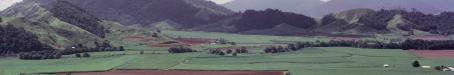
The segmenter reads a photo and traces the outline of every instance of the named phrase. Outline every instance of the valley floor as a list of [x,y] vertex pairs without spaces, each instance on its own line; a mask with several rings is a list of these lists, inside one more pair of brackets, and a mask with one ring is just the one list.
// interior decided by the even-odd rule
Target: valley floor
[[[167,52],[166,48],[148,48],[145,46],[127,46],[128,51],[118,52],[98,52],[90,53],[92,57],[86,58],[77,58],[73,55],[64,56],[62,59],[38,60],[22,60],[15,58],[0,58],[0,75],[11,75],[28,74],[32,75],[38,73],[69,72],[102,71],[125,69],[149,69],[168,70],[179,69],[202,70],[288,70],[291,75],[329,75],[333,74],[338,75],[447,75],[454,74],[454,72],[443,72],[432,69],[415,68],[410,64],[417,59],[423,66],[438,66],[443,65],[450,66],[454,66],[454,58],[428,58],[420,57],[413,52],[395,49],[369,49],[342,47],[324,47],[304,48],[303,50],[280,53],[272,54],[267,54],[263,53],[263,48],[259,45],[264,45],[276,43],[276,41],[284,42],[287,41],[301,41],[328,40],[325,38],[320,38],[314,37],[310,38],[302,37],[290,37],[272,36],[250,35],[227,34],[211,33],[187,32],[170,31],[166,31],[165,34],[172,37],[191,38],[216,39],[221,37],[237,43],[242,46],[258,46],[253,48],[248,48],[249,53],[236,56],[227,55],[223,56],[208,54],[206,48],[226,47],[222,45],[201,45],[192,47],[200,52],[176,54],[171,54]],[[390,64],[388,68],[383,67],[384,64]],[[140,54],[140,50],[144,50],[144,54]]]
[[[38,73],[61,72],[88,71],[103,71],[113,69],[182,69],[205,70],[289,70],[290,75],[325,75],[329,74],[344,75],[427,75],[443,75],[454,74],[451,72],[442,72],[432,69],[412,68],[411,63],[415,60],[420,61],[422,65],[432,66],[445,65],[454,65],[454,58],[430,58],[420,58],[409,52],[401,50],[388,50],[366,49],[339,47],[328,47],[324,48],[307,48],[301,51],[276,54],[266,54],[258,53],[242,54],[236,57],[230,56],[221,56],[208,54],[205,52],[200,52],[180,54],[170,54],[166,53],[154,54],[150,53],[155,51],[146,51],[146,53],[138,56],[137,51],[127,51],[125,55],[115,56],[111,54],[120,54],[124,52],[108,52],[92,53],[94,57],[86,58],[77,58],[68,56],[62,59],[54,60],[20,60],[12,58],[4,59],[0,59],[0,74],[5,75],[17,75],[21,73]],[[391,64],[390,68],[384,68],[382,64]]]

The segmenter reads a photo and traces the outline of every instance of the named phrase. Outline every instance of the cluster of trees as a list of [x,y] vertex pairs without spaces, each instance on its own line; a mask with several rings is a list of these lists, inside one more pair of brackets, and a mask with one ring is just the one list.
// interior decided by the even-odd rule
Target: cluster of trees
[[19,54],[19,58],[25,60],[35,60],[50,59],[57,59],[61,58],[62,54],[59,52],[55,50],[43,50],[45,51],[40,51],[24,52]]
[[[382,49],[400,49],[407,50],[411,49],[420,50],[447,50],[454,49],[454,40],[428,40],[412,39],[408,39],[402,42],[395,42],[383,43],[385,42],[366,40],[367,41],[360,40],[356,41],[352,40],[333,40],[326,42],[299,42],[294,46],[303,47],[348,47],[363,48]],[[288,48],[280,47],[276,47],[272,46],[265,49],[265,52],[269,53],[282,52],[288,51],[287,48],[293,50],[295,50],[291,45],[290,43]]]
[[271,46],[264,49],[264,52],[267,53],[277,53],[284,52],[295,51],[300,50],[306,47],[312,46],[312,44],[308,42],[304,43],[302,42],[299,42],[295,43],[287,44],[287,45],[286,47],[282,46]]
[[96,52],[111,51],[125,51],[124,47],[123,46],[115,47],[110,44],[109,41],[104,41],[103,43],[93,42],[95,43],[95,47],[94,48],[90,48],[85,46],[81,44],[78,44],[74,46],[66,48],[66,49],[61,52],[63,55],[67,55],[80,53],[91,52]]
[[238,32],[254,29],[267,29],[275,27],[277,25],[285,23],[286,24],[292,25],[296,27],[305,28],[309,28],[316,27],[317,23],[313,18],[309,17],[304,15],[287,12],[282,12],[281,10],[275,9],[268,9],[260,11],[252,10],[246,10],[246,11],[242,13],[237,13],[243,17],[241,19],[234,21],[231,24],[238,28],[235,29],[238,29]]
[[377,30],[387,30],[388,22],[393,19],[395,15],[400,14],[402,14],[406,12],[403,10],[386,10],[382,9],[378,11],[373,13],[368,14],[360,18],[358,22],[363,24],[366,25],[367,25]]
[[420,30],[432,33],[437,34],[447,35],[454,34],[454,30],[452,30],[454,27],[454,12],[443,12],[437,15],[429,14],[425,14],[421,12],[415,10],[411,12],[408,12],[402,16],[409,21],[410,21],[416,25],[409,25],[409,26],[414,28]]
[[91,56],[89,53],[85,53],[79,54],[79,53],[74,55],[78,58],[82,58],[83,57],[87,58]]
[[22,28],[17,28],[12,25],[7,25],[3,27],[0,24],[0,56],[7,55],[16,54],[22,52],[40,51],[47,50],[52,50],[49,46],[41,43],[40,42],[38,39],[38,37]]
[[107,29],[106,31],[106,28],[99,24],[98,22],[102,21],[101,20],[81,8],[70,3],[66,1],[60,0],[58,0],[54,7],[50,10],[55,16],[61,20],[77,26],[83,29],[100,37],[104,38],[106,35],[106,33],[109,33]]
[[215,42],[217,44],[225,44],[236,45],[236,42],[230,42],[230,41],[223,38],[218,38],[220,39],[216,39]]
[[408,39],[410,40],[405,40],[402,44],[402,48],[400,49],[409,50],[407,49],[423,50],[443,50],[445,49],[449,50],[454,49],[454,40],[417,40],[419,39],[414,40]]
[[[369,13],[359,18],[358,23],[359,23],[372,28],[379,31],[387,31],[388,22],[393,19],[396,15],[402,15],[403,18],[412,23],[406,24],[399,24],[398,27],[399,28],[406,31],[411,31],[415,29],[435,34],[439,34],[446,35],[454,34],[454,30],[452,30],[454,27],[454,12],[443,12],[439,14],[436,15],[432,14],[426,14],[415,9],[411,11],[404,10],[398,9],[386,10],[382,9],[375,12]],[[321,25],[326,25],[332,23],[333,23],[337,20],[333,14],[329,14],[329,15],[324,16],[321,21]]]
[[180,46],[176,47],[170,47],[168,50],[169,53],[181,53],[192,52],[196,52],[196,51],[188,47]]
[[209,53],[211,54],[215,54],[223,56],[229,54],[231,54],[233,56],[237,56],[238,53],[248,53],[248,51],[246,47],[240,47],[238,48],[214,48],[208,49]]

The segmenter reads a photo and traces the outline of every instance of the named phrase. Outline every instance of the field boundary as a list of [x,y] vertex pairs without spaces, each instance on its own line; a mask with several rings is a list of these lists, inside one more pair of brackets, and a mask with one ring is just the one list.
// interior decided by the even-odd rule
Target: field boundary
[[243,71],[258,72],[281,72],[285,74],[289,73],[289,70],[206,70],[190,69],[170,69],[166,70],[162,69],[108,69],[110,70],[105,70],[89,71],[73,71],[57,72],[49,72],[33,73],[20,73],[20,75],[24,75],[39,74],[51,74],[66,73],[77,73],[92,72],[105,72],[118,70],[122,70],[126,71],[131,70],[149,70],[164,71]]

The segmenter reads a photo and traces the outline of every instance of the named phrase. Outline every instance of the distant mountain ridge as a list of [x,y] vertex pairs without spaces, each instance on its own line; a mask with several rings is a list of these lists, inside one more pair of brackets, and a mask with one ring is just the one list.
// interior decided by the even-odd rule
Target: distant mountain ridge
[[433,14],[442,12],[443,11],[454,11],[454,7],[451,6],[454,4],[454,0],[332,0],[326,3],[319,0],[235,0],[224,5],[224,6],[233,10],[238,11],[243,11],[247,9],[255,9],[260,10],[268,8],[273,8],[282,10],[287,11],[299,13],[314,17],[320,17],[330,13],[334,13],[348,10],[352,9],[363,8],[378,10],[379,9],[403,9],[410,10],[414,8],[425,13],[429,13]]

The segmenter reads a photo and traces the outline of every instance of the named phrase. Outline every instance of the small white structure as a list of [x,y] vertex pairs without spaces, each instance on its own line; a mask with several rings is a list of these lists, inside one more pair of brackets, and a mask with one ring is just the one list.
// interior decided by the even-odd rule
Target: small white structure
[[388,64],[383,64],[383,67],[388,68],[386,67],[390,67],[390,65]]
[[454,71],[454,68],[453,67],[449,67],[447,68],[451,71]]
[[432,66],[421,66],[421,68],[428,69],[432,68],[430,67]]

